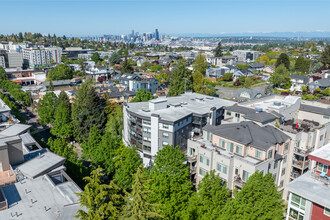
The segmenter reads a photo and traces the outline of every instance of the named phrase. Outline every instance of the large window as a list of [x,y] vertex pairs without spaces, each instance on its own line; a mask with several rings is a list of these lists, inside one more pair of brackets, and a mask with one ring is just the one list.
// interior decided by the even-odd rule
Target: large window
[[255,152],[255,157],[259,159],[262,159],[262,151],[256,149]]
[[227,144],[227,151],[232,152],[234,152],[234,144],[233,143],[228,141]]
[[209,164],[209,158],[205,156],[201,155],[200,156],[200,162],[208,166]]
[[143,140],[149,142],[151,142],[151,138],[149,137],[143,137]]
[[195,156],[195,149],[193,148],[188,148],[189,155],[194,156]]
[[289,219],[292,220],[303,220],[304,218],[304,213],[298,212],[297,210],[290,208],[289,215]]
[[167,124],[163,123],[162,126],[162,128],[167,129],[169,129],[169,124]]
[[219,139],[219,147],[225,148],[225,141],[221,139]]
[[151,134],[151,129],[149,128],[143,128],[143,132],[147,134]]
[[243,181],[245,181],[246,182],[250,176],[251,174],[248,172],[244,170],[243,171]]
[[327,173],[328,169],[328,166],[319,162],[318,161],[317,169],[318,171]]
[[236,153],[242,155],[242,146],[236,145]]
[[227,174],[227,166],[220,163],[217,163],[217,170],[222,173]]
[[147,120],[143,119],[142,123],[145,125],[151,125],[151,121],[149,120]]
[[326,208],[324,208],[324,215],[326,215],[330,217],[330,209]]
[[164,146],[168,145],[168,142],[162,142],[162,146]]
[[151,152],[151,147],[149,146],[143,145],[143,150],[150,152]]
[[272,158],[273,152],[273,150],[269,150],[268,153],[268,159]]
[[199,168],[199,174],[202,176],[206,176],[204,175],[208,174],[208,171],[202,168]]
[[167,139],[169,136],[169,135],[167,132],[163,132],[162,137]]
[[291,200],[291,205],[298,208],[302,210],[305,210],[306,200],[305,198],[304,200],[304,198],[292,193]]
[[226,115],[229,116],[231,116],[231,111],[226,111]]

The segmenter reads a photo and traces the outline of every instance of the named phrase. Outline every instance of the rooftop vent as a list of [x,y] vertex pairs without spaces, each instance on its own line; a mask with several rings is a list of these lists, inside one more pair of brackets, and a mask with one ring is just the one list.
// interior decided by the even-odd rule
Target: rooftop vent
[[281,106],[281,102],[279,101],[274,101],[273,104],[275,106]]
[[255,107],[255,111],[258,112],[262,112],[264,110],[260,107]]

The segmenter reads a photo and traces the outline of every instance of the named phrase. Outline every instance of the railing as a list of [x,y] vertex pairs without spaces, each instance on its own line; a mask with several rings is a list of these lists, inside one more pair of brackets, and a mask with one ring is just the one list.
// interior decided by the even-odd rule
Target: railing
[[305,160],[305,162],[303,161],[297,160],[293,160],[293,165],[300,168],[304,168],[308,167],[309,163],[309,160]]
[[295,179],[296,178],[300,176],[301,174],[297,172],[291,172],[291,178]]
[[190,170],[191,175],[192,174],[196,173],[196,167],[191,167]]
[[241,188],[244,186],[245,182],[245,180],[244,182],[240,176],[235,176],[234,179],[234,184],[240,187]]
[[303,150],[296,147],[294,147],[294,152],[304,156],[306,156],[311,152],[314,150],[312,148],[306,149],[308,150]]
[[316,172],[315,168],[311,171],[310,175],[311,173],[311,177],[319,181],[324,183],[324,184],[329,186],[330,184],[330,179],[328,179],[328,176],[323,177],[319,176],[322,174],[317,172]]
[[189,155],[187,155],[187,161],[189,162],[193,162],[197,161],[197,155],[193,156]]

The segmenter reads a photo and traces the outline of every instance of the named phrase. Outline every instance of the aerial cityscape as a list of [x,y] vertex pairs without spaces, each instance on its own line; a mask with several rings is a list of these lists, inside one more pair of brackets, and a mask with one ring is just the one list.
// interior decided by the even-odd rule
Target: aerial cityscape
[[330,220],[330,44],[329,13],[330,3],[323,0],[307,1],[286,0],[253,1],[225,0],[213,1],[159,0],[105,1],[76,0],[18,1],[2,0],[1,5],[2,20],[0,27],[0,220],[20,219],[65,220],[77,219],[88,220],[126,219],[149,220],[167,219],[202,220],[214,219],[225,220]]

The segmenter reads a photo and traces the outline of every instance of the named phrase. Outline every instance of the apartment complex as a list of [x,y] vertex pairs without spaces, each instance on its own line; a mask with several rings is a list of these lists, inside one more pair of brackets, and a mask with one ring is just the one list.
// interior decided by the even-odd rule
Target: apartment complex
[[162,97],[145,102],[131,103],[125,103],[123,108],[124,114],[124,119],[123,140],[126,145],[131,146],[136,146],[139,150],[144,163],[146,165],[153,160],[158,151],[162,149],[164,145],[178,145],[185,151],[187,144],[187,140],[191,137],[200,135],[204,126],[208,123],[212,125],[220,125],[223,118],[223,107],[233,105],[234,102],[196,93],[186,93],[179,96],[173,97]]
[[236,56],[238,61],[245,62],[252,62],[258,58],[259,56],[259,51],[242,50],[236,50],[232,52],[233,56]]
[[136,74],[127,74],[126,72],[126,74],[115,76],[115,78],[114,79],[119,81],[119,84],[127,90],[132,92],[136,92],[140,89],[144,89],[146,91],[152,93],[150,94],[155,94],[158,88],[158,81],[154,78],[143,78]]
[[30,125],[15,124],[0,132],[0,219],[73,219],[78,209],[81,209],[76,194],[82,191],[66,173],[64,164],[66,159],[42,148],[29,133]]
[[328,144],[309,154],[308,157],[311,161],[312,165],[312,169],[290,183],[286,187],[290,193],[288,203],[287,213],[286,220],[329,220],[330,218],[330,148],[330,144]]
[[4,68],[6,67],[5,62],[5,57],[2,55],[0,55],[0,66]]
[[272,173],[274,178],[275,183],[281,190],[285,184],[285,177],[286,167],[289,150],[290,137],[285,134],[274,127],[269,125],[263,127],[251,121],[245,121],[239,123],[223,124],[218,126],[206,125],[203,129],[203,136],[188,140],[188,144],[187,157],[191,172],[191,178],[194,183],[198,184],[206,174],[212,170],[216,171],[222,179],[226,181],[229,189],[236,189],[240,190],[251,174],[258,170],[264,173]]
[[27,67],[31,68],[49,65],[53,63],[60,63],[61,61],[62,49],[57,47],[53,47],[51,48],[24,48],[23,51],[23,55],[24,65]]

